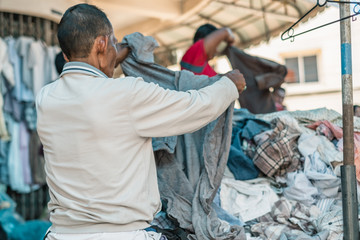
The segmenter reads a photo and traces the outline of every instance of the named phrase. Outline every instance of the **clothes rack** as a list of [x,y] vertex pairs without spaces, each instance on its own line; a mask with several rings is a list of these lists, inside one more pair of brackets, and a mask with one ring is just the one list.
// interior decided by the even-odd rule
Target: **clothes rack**
[[[15,38],[26,37],[30,37],[36,40],[41,40],[48,46],[58,46],[57,33],[58,24],[51,20],[36,16],[33,16],[16,13],[0,11],[0,38],[4,39],[5,38],[11,36]],[[15,201],[17,205],[16,210],[25,220],[29,220],[41,218],[44,214],[49,197],[47,184],[44,185],[40,185],[28,193],[20,193],[9,188],[8,186],[6,191],[9,196]]]

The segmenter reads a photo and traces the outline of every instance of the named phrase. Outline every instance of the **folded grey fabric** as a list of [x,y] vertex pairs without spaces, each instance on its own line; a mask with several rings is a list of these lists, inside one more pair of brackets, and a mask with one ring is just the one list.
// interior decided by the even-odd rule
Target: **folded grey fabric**
[[[201,129],[193,133],[164,138],[153,138],[153,145],[157,167],[159,188],[162,202],[166,205],[166,211],[169,217],[177,222],[179,226],[193,233],[189,235],[189,239],[246,239],[244,228],[237,226],[232,226],[228,228],[220,221],[212,207],[212,203],[221,182],[226,165],[230,147],[231,139],[233,106],[230,106],[220,117]],[[141,77],[148,82],[154,82],[167,89],[182,91],[197,89],[210,85],[221,78],[219,76],[209,77],[202,75],[195,75],[188,71],[173,71],[152,62],[149,56],[153,49],[149,48],[144,48],[140,46],[148,46],[147,41],[154,40],[139,33],[135,33],[125,36],[122,42],[131,48],[132,52],[121,65],[124,74],[128,76]],[[147,60],[144,61],[143,54]]]

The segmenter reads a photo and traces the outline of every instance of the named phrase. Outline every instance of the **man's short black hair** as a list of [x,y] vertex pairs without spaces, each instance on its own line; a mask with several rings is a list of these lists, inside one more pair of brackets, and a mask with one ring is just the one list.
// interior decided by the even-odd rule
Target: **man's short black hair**
[[58,74],[62,74],[61,73],[66,62],[63,56],[63,54],[64,53],[60,52],[56,55],[55,60],[55,64]]
[[193,41],[194,43],[203,38],[204,38],[211,33],[217,30],[217,29],[214,25],[210,24],[203,24],[205,25],[201,25],[197,30],[194,36]]
[[60,22],[58,29],[58,38],[60,46],[62,50],[68,59],[75,57],[80,58],[88,57],[95,40],[98,36],[103,36],[111,34],[112,26],[105,13],[95,6],[87,4],[79,4],[69,8],[64,14]]

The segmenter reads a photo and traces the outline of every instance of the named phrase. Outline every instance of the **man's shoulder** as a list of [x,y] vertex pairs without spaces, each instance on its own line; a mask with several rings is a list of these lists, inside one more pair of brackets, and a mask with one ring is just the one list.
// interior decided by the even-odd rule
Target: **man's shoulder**
[[49,83],[42,87],[38,93],[37,92],[36,99],[36,105],[39,105],[42,101],[48,94],[50,90],[51,89],[55,87],[59,80],[56,80],[56,81]]
[[52,88],[58,84],[59,79],[56,80],[47,84],[42,87],[37,95],[38,95],[42,92],[47,91]]
[[144,80],[140,77],[129,76],[125,76],[125,77],[114,78],[110,78],[108,79],[111,83],[120,85],[124,86],[126,85],[130,86],[133,85],[138,82],[141,81],[143,82]]

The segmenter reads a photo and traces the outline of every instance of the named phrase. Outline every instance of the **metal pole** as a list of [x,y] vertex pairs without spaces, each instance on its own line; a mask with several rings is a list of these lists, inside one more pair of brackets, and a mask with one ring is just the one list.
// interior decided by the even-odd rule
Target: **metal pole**
[[[343,217],[344,239],[347,240],[359,240],[358,206],[357,199],[356,176],[354,161],[354,138],[353,115],[353,97],[352,74],[351,40],[351,30],[350,19],[348,18],[340,22],[341,44],[341,57],[342,79],[342,86],[343,130],[343,161],[344,165],[341,168],[342,203],[343,211]],[[350,15],[350,4],[340,4],[340,18],[342,18]]]

